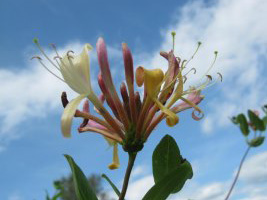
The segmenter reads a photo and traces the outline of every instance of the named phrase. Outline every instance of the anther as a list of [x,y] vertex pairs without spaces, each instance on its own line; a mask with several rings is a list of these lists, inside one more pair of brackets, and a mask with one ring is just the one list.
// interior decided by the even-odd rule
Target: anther
[[206,75],[207,78],[211,81],[212,81],[212,76],[210,75]]
[[71,55],[70,54],[70,53],[74,54],[75,53],[71,50],[69,50],[66,54],[69,60],[69,58],[73,58],[71,59],[75,58]]
[[61,100],[62,104],[64,108],[66,107],[69,102],[67,98],[67,95],[65,91],[63,93],[62,91]]
[[67,52],[67,56],[71,56],[69,55],[70,53],[74,54],[74,51],[70,50]]
[[186,67],[187,64],[190,63],[191,59],[192,61],[194,57],[198,51],[202,43],[199,41],[197,47],[195,51],[191,57],[185,65],[184,67]]
[[39,56],[33,56],[31,59],[31,60],[36,59],[41,60],[43,59]]
[[221,82],[223,81],[223,77],[221,73],[217,72],[218,76],[219,75]]
[[185,76],[183,76],[184,80],[183,83],[185,83],[187,81],[187,77]]
[[188,61],[187,60],[183,60],[182,62],[181,69],[183,70],[184,69],[186,64],[184,64]]
[[62,59],[62,57],[58,56],[54,56],[53,60],[54,58],[54,60],[58,59]]

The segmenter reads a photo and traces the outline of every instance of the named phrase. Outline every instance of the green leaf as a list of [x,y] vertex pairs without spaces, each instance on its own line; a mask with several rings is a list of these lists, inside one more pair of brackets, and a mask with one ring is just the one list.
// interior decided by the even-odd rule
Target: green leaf
[[263,144],[263,143],[265,139],[265,137],[264,136],[260,136],[258,137],[253,139],[247,142],[249,146],[253,147],[257,147]]
[[106,181],[110,184],[114,191],[117,195],[119,197],[120,196],[120,192],[113,182],[108,178],[106,174],[102,174],[102,176],[105,180],[106,178]]
[[248,136],[250,131],[249,132],[249,128],[248,125],[247,120],[244,114],[240,114],[237,116],[237,120],[240,125],[240,129],[244,136]]
[[255,125],[256,130],[264,131],[265,130],[265,126],[264,123],[253,111],[249,110],[248,109],[248,114],[250,121],[251,122],[254,127]]
[[75,190],[78,200],[97,200],[97,198],[94,192],[90,187],[87,179],[79,167],[74,161],[72,157],[68,155],[64,155],[68,162],[71,168],[74,182]]
[[266,115],[267,113],[267,104],[263,106],[262,109]]
[[48,191],[46,191],[46,200],[51,200],[49,196]]
[[53,185],[54,183],[54,188],[57,190],[61,190],[62,188],[61,182],[59,181],[54,181]]
[[62,193],[61,192],[53,196],[52,200],[56,200],[61,197],[62,197]]
[[[153,174],[154,178],[154,182],[157,183],[162,179],[170,172],[177,168],[181,164],[183,159],[181,155],[180,156],[180,151],[176,142],[170,135],[167,135],[162,138],[160,142],[155,149],[153,153],[152,160]],[[174,191],[174,193],[177,192],[178,186]]]
[[231,123],[238,124],[238,122],[237,117],[233,117],[229,119],[233,122]]
[[262,119],[265,125],[266,128],[267,124],[267,116],[266,116]]
[[181,190],[183,186],[187,179],[191,179],[192,177],[192,170],[191,166],[189,162],[185,161],[184,163],[180,165],[170,172],[162,179],[151,188],[146,194],[143,199],[144,200],[166,200],[169,195],[173,192],[175,188],[179,187],[179,190]]

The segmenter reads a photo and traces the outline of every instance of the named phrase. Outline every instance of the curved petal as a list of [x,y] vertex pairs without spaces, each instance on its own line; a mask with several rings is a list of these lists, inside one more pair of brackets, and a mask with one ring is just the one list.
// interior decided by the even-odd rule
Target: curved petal
[[171,127],[175,125],[179,122],[179,119],[177,115],[173,112],[164,106],[156,99],[154,99],[155,102],[160,109],[166,116],[166,121],[167,125]]
[[84,94],[77,97],[70,102],[69,103],[64,110],[63,114],[61,118],[61,130],[64,137],[70,137],[71,135],[71,130],[72,120],[76,111],[76,109],[82,100],[83,99],[88,95]]
[[70,51],[61,59],[60,70],[63,77],[67,84],[75,91],[80,94],[87,93],[91,92],[90,74],[89,58],[88,54],[89,52],[92,48],[90,44],[85,44],[84,48],[81,54],[77,55],[78,56],[73,55],[69,55]]

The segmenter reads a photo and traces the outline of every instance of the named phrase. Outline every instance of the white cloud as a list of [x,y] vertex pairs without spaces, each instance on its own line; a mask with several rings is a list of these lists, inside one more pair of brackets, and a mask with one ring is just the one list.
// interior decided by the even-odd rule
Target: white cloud
[[[62,91],[67,91],[68,95],[71,98],[76,96],[76,94],[70,90],[66,84],[62,82],[44,69],[38,62],[37,60],[29,61],[29,58],[33,56],[31,51],[27,56],[25,65],[27,66],[23,68],[18,68],[11,70],[4,68],[0,68],[0,83],[1,87],[0,94],[0,117],[1,121],[0,136],[0,152],[4,150],[7,143],[21,136],[18,126],[27,119],[32,119],[35,117],[46,117],[49,112],[60,111],[62,110],[60,96]],[[84,45],[77,41],[76,42],[72,42],[59,48],[59,54],[62,55],[69,50],[73,50],[76,53],[80,53]],[[99,69],[97,65],[96,52],[93,50],[91,58],[91,70],[94,75]],[[112,47],[108,47],[111,59],[117,58],[119,50]],[[52,58],[56,55],[50,49],[46,49],[47,54]],[[91,77],[92,84],[95,85],[97,81],[96,77]],[[44,61],[48,66],[52,66],[48,62]],[[39,53],[36,47],[35,53]],[[52,71],[56,72],[58,71],[54,70]]]
[[143,175],[144,175],[148,174],[149,170],[147,166],[145,165],[140,165],[136,166],[133,170],[133,171],[131,175],[132,178],[137,178]]
[[[231,196],[231,199],[236,200],[240,200],[241,197],[244,200],[266,200],[267,192],[266,190],[267,186],[267,151],[260,153],[255,155],[249,158],[245,163],[240,175],[240,178]],[[183,189],[180,193],[174,195],[170,195],[168,199],[173,200],[186,200],[190,199],[199,200],[219,200],[224,199],[227,193],[232,182],[234,177],[229,180],[224,182],[215,182],[203,184],[194,179],[187,181]],[[140,199],[144,196],[149,189],[153,186],[154,182],[152,175],[148,175],[134,181],[130,183],[129,188],[127,192],[127,199],[131,200]],[[236,172],[234,172],[233,175],[234,176]],[[201,171],[201,169],[198,170]]]
[[247,161],[245,162],[242,174],[240,175],[240,179],[248,184],[253,183],[258,183],[260,184],[265,183],[266,185],[267,181],[267,152],[265,152],[254,156]]
[[135,181],[131,183],[127,191],[126,198],[127,199],[131,200],[142,199],[142,198],[146,193],[153,185],[154,184],[154,180],[152,175],[148,175],[150,176],[146,176],[141,179]]
[[22,200],[25,198],[23,198],[19,195],[16,193],[12,194],[8,197],[8,200]]
[[259,108],[262,104],[267,102],[266,92],[267,93],[265,74],[267,74],[266,66],[267,54],[267,25],[266,21],[267,15],[267,1],[263,0],[238,0],[234,1],[228,0],[220,0],[213,3],[205,3],[202,1],[191,1],[179,10],[174,16],[174,22],[168,28],[161,31],[164,38],[160,47],[148,59],[141,61],[142,66],[166,67],[166,61],[158,55],[159,50],[164,50],[168,51],[172,46],[171,31],[176,31],[176,41],[175,52],[177,56],[186,59],[190,58],[198,41],[202,41],[203,45],[195,58],[189,65],[197,69],[197,74],[190,77],[192,84],[203,75],[211,64],[213,57],[213,51],[218,50],[219,54],[216,66],[210,73],[214,74],[218,71],[223,74],[224,80],[222,84],[217,85],[214,97],[210,97],[207,117],[203,123],[203,131],[208,132],[212,132],[215,126],[222,127],[230,123],[228,117],[244,111],[249,108]]

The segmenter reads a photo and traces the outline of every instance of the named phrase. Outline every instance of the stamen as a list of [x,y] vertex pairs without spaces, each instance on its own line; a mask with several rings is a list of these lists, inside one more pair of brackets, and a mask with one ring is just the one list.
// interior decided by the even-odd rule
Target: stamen
[[184,68],[185,68],[188,63],[192,60],[193,60],[194,57],[198,51],[202,43],[199,41],[198,44],[197,48],[191,57],[185,65]]
[[185,76],[183,76],[184,80],[183,83],[185,83],[187,81],[187,77]]
[[49,58],[40,45],[39,42],[37,38],[34,38],[33,41],[37,46],[38,48],[45,57],[53,66],[57,68],[56,64]]
[[43,63],[41,58],[39,56],[35,56],[31,58],[34,59],[34,58],[38,59],[39,63],[49,72],[57,78],[62,81],[65,82],[64,80],[54,73]]
[[217,73],[219,76],[221,80],[221,83],[223,81],[223,77],[221,73],[217,72]]
[[41,60],[43,59],[39,56],[33,56],[31,59],[31,60],[36,59]]
[[[192,114],[192,118],[197,121],[201,120],[204,116],[204,113],[199,111],[200,110],[195,110],[197,109],[193,110]],[[194,113],[197,112],[197,115]],[[199,115],[201,116],[196,116]]]
[[215,55],[214,59],[211,65],[205,74],[208,74],[209,72],[215,64],[216,60],[217,60],[218,52],[219,51],[215,51],[214,53]]
[[184,69],[186,64],[184,64],[188,61],[187,60],[183,60],[182,62],[181,69],[182,71]]
[[207,78],[211,81],[212,81],[212,76],[210,75],[206,75]]
[[71,50],[69,50],[66,54],[69,60],[71,60],[69,58],[75,59],[72,57],[74,56],[69,55],[70,53],[74,54],[75,53]]
[[172,38],[173,42],[172,40],[173,44],[173,46],[172,50],[174,51],[175,42],[175,38],[176,32],[174,31],[171,32]]
[[195,68],[191,68],[184,76],[186,76],[192,71],[194,71],[193,74],[196,74],[196,69]]
[[55,44],[51,43],[50,45],[53,49],[58,57],[60,57]]
[[113,152],[113,161],[111,165],[110,163],[109,167],[108,165],[109,169],[114,170],[114,169],[118,169],[120,165],[119,161],[118,152],[118,144],[116,143],[114,143]]
[[57,68],[60,72],[60,65],[57,59],[61,60],[62,58],[59,56],[55,56],[53,59],[55,60],[58,66]]

